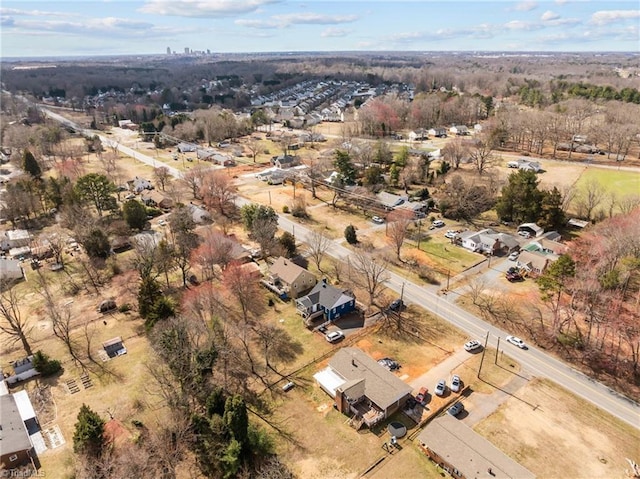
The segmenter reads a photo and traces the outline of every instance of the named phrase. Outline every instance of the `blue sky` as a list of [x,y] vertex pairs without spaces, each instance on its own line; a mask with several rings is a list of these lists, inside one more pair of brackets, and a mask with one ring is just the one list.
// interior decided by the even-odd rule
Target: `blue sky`
[[523,1],[449,1],[307,0],[92,0],[54,1],[2,0],[0,9],[1,53],[3,57],[24,57],[131,54],[163,54],[169,46],[175,52],[184,52],[185,47],[195,50],[218,52],[323,51],[374,51],[378,50],[427,51],[640,51],[640,10],[638,1],[587,1],[583,0]]

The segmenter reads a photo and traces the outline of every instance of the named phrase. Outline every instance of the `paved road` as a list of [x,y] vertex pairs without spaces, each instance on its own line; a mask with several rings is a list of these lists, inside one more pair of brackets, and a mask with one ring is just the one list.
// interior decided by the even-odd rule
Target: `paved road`
[[[540,350],[532,347],[527,350],[522,350],[502,341],[500,347],[534,375],[552,380],[611,414],[640,430],[640,405],[595,380],[590,378]],[[497,347],[498,338],[504,338],[508,333],[471,314],[431,289],[414,283],[396,273],[390,272],[386,284],[388,288],[398,293],[402,291],[405,299],[441,317],[465,332],[471,337],[483,341],[488,332],[488,346]],[[279,228],[293,234],[298,240],[305,242],[311,231],[305,226],[294,222],[283,216],[279,216]],[[113,144],[112,140],[105,137],[100,138],[107,146],[115,146],[122,152],[149,165],[154,165],[154,159],[120,144]],[[334,258],[345,260],[351,255],[351,251],[334,241],[327,253]],[[68,120],[44,108],[41,110],[51,118],[80,131],[84,131]],[[170,173],[177,178],[181,178],[181,172],[174,168],[169,168]],[[238,206],[249,203],[248,199],[238,198]]]

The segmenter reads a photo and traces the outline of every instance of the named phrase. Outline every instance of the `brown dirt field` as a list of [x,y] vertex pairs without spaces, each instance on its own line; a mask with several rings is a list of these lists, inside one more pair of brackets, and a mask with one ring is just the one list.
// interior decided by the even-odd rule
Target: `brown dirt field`
[[[640,431],[615,419],[583,400],[579,399],[560,387],[548,381],[536,379],[530,382],[518,395],[522,400],[510,398],[493,414],[476,426],[475,430],[487,438],[503,451],[529,469],[541,479],[562,477],[571,478],[624,478],[628,465],[626,458],[640,461]],[[537,405],[533,409],[528,403]]]

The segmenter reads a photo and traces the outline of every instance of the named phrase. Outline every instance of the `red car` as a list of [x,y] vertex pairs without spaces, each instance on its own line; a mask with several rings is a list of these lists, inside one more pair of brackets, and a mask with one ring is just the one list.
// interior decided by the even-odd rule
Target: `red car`
[[428,393],[428,388],[426,387],[422,387],[419,391],[419,392],[416,396],[416,401],[421,404],[423,404],[426,399],[426,397]]

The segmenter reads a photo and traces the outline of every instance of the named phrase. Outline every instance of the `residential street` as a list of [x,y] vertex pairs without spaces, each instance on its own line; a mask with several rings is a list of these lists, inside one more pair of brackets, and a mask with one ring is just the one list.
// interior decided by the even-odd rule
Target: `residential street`
[[[531,347],[527,350],[522,350],[501,340],[500,349],[511,356],[534,376],[549,378],[572,392],[640,430],[640,407],[637,403],[579,372],[535,347]],[[441,296],[434,287],[420,286],[391,271],[386,284],[389,289],[398,293],[402,291],[405,299],[441,317],[468,334],[470,338],[479,340],[484,343],[485,335],[489,333],[488,346],[496,347],[498,338],[503,338],[510,333],[489,324],[459,307],[448,298],[453,295]],[[283,230],[292,233],[298,241],[305,242],[310,232],[305,226],[292,222],[289,218],[279,215],[279,227]],[[120,151],[140,161],[152,166],[156,163],[153,158],[135,151],[122,145],[115,144]],[[351,255],[351,251],[335,241],[327,253],[335,258],[345,260]],[[44,108],[40,108],[49,117],[80,130],[68,120]],[[182,175],[176,168],[168,168],[172,175],[178,178]],[[241,206],[251,201],[245,198],[238,198],[237,205]],[[107,146],[112,146],[112,141],[105,137],[100,137]],[[434,385],[429,384],[430,391]]]

